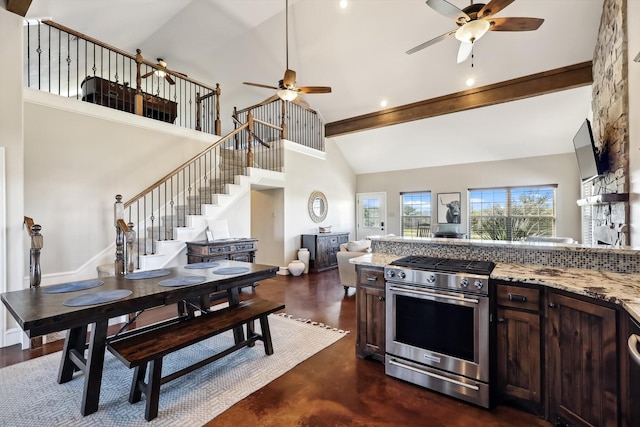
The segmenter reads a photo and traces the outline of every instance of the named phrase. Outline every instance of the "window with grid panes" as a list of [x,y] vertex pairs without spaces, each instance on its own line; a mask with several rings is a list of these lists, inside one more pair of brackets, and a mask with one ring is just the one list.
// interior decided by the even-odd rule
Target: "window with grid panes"
[[529,236],[537,236],[550,237],[555,236],[556,212],[556,185],[546,185],[544,186],[510,187],[468,190],[469,222],[468,226],[470,239],[520,241]]
[[401,206],[402,210],[401,225],[401,232],[403,237],[430,237],[431,231],[431,192],[427,191],[425,192],[405,192],[401,193]]

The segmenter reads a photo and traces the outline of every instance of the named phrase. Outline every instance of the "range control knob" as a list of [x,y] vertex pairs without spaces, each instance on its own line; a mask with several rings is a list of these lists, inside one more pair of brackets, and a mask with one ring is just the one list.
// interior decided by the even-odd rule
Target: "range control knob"
[[400,271],[398,274],[398,275],[401,279],[405,279],[406,277],[406,273],[404,271]]
[[467,288],[469,284],[468,279],[465,278],[460,281],[460,286],[464,288]]
[[474,282],[474,286],[478,289],[480,289],[482,288],[484,284],[482,280],[478,279]]
[[435,275],[431,275],[426,279],[428,283],[433,283],[437,280],[436,279]]
[[395,271],[393,270],[388,270],[387,272],[387,276],[391,278],[395,277]]

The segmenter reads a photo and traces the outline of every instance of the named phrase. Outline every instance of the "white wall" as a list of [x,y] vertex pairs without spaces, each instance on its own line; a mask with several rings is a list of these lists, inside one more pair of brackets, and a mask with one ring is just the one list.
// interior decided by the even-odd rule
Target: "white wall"
[[[325,154],[312,150],[306,150],[302,147],[292,143],[285,144],[285,159],[284,164],[286,169],[284,207],[285,214],[284,235],[284,266],[297,257],[297,251],[300,247],[301,241],[301,234],[309,234],[318,233],[318,227],[331,225],[334,232],[349,232],[351,238],[355,238],[355,206],[356,180],[355,175],[332,139],[326,139]],[[313,222],[308,214],[308,199],[312,192],[317,190],[324,193],[327,198],[328,206],[328,211],[326,219],[320,223]]]
[[640,1],[628,0],[627,5],[627,32],[628,54],[629,112],[629,162],[630,196],[630,244],[634,246],[640,246],[640,63],[633,62],[634,58],[640,53],[640,23],[638,19],[640,15]]
[[[202,135],[160,122],[91,104],[31,90],[25,89],[24,109],[25,113],[24,140],[25,159],[24,178],[25,195],[24,212],[42,226],[44,245],[41,256],[43,279],[61,282],[63,274],[77,274],[89,264],[95,275],[95,265],[113,261],[116,253],[100,253],[114,243],[113,208],[116,194],[121,194],[125,202],[205,148],[220,137]],[[249,232],[246,226],[237,233]],[[105,260],[94,260],[99,255]]]
[[[574,153],[510,160],[407,170],[373,174],[357,175],[357,192],[387,192],[388,221],[387,232],[401,236],[401,214],[400,193],[414,191],[432,191],[432,203],[438,193],[461,192],[463,221],[460,229],[463,234],[467,232],[466,220],[468,211],[467,200],[467,189],[472,188],[491,188],[495,187],[558,184],[557,195],[557,235],[572,237],[577,240],[581,240],[581,214],[576,202],[580,197],[580,181]],[[432,224],[437,224],[437,208],[432,208]]]
[[261,264],[281,266],[285,266],[283,250],[284,246],[284,189],[264,189],[260,190],[252,190],[251,195],[251,236],[258,239],[258,251],[256,254],[256,262]]
[[[5,195],[6,211],[5,224],[1,224],[6,238],[6,253],[2,265],[6,266],[0,272],[0,292],[23,289],[24,283],[23,279],[24,253],[23,240],[25,235],[23,230],[24,204],[23,172],[24,168],[23,133],[22,78],[22,18],[17,15],[7,12],[4,8],[0,8],[0,64],[2,64],[0,83],[0,147],[4,147],[6,190]],[[0,305],[0,347],[9,342],[8,333],[21,334],[15,327],[15,323],[5,310],[4,305]]]

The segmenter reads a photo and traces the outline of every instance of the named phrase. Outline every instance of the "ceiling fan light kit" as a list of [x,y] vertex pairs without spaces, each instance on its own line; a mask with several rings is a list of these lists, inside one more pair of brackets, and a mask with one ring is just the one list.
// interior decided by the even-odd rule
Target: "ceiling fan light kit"
[[473,43],[478,40],[489,31],[491,25],[489,21],[481,19],[469,22],[458,29],[455,34],[455,38],[462,42]]
[[294,90],[289,89],[285,88],[286,89],[281,89],[277,91],[277,94],[279,98],[285,101],[291,101],[295,99],[298,95],[298,93]]

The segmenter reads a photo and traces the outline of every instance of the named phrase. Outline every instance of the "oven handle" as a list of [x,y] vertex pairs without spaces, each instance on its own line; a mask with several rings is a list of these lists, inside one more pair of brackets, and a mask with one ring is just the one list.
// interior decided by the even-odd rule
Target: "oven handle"
[[465,302],[479,304],[479,299],[468,298],[462,297],[450,296],[434,293],[423,291],[411,289],[402,288],[394,286],[390,286],[388,290],[394,291],[398,291],[428,296],[439,299],[445,299]]
[[406,369],[438,379],[458,385],[467,388],[477,391],[479,388],[478,386],[467,384],[444,376],[423,370],[416,368],[415,367],[398,362],[392,359],[389,359],[389,363],[396,366]]

